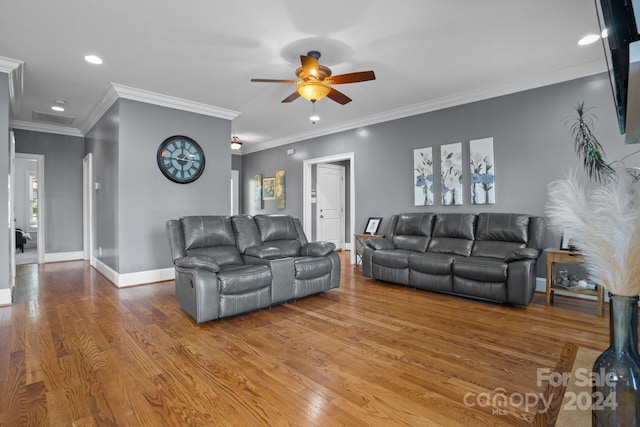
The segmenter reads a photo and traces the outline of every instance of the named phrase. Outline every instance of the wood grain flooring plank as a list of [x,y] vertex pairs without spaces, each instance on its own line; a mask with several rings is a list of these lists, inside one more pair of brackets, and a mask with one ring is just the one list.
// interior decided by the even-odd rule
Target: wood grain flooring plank
[[26,425],[31,426],[48,426],[50,422],[48,415],[46,395],[46,387],[43,381],[26,385],[25,399],[27,403],[26,408]]

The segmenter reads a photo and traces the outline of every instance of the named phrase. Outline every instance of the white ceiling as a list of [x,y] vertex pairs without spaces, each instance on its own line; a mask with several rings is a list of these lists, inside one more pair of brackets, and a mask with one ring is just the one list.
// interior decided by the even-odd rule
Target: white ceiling
[[[232,130],[245,144],[244,153],[297,140],[585,76],[607,70],[601,42],[580,48],[576,41],[585,34],[599,32],[594,0],[401,0],[391,1],[349,0],[308,3],[295,0],[192,0],[185,2],[162,0],[55,0],[0,0],[0,57],[23,61],[24,86],[13,119],[14,127],[28,128],[48,124],[32,122],[32,111],[73,116],[72,126],[59,132],[84,132],[94,109],[112,83],[241,113],[233,122]],[[316,125],[310,123],[311,103],[301,98],[287,105],[279,102],[294,91],[295,85],[250,82],[251,78],[296,79],[294,71],[300,65],[299,56],[310,50],[321,50],[320,63],[331,68],[334,75],[356,71],[375,70],[377,80],[335,87],[354,100],[343,107],[327,98],[316,103],[321,119]],[[87,64],[82,57],[93,53],[105,59],[101,66]],[[68,109],[62,114],[49,109],[57,99],[66,100]]]

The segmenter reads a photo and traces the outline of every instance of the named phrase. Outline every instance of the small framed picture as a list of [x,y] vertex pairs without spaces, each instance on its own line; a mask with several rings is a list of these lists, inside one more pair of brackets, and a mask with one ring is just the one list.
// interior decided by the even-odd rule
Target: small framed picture
[[561,240],[560,249],[564,250],[575,251],[579,251],[579,246],[577,236],[569,232],[565,231],[562,235]]
[[379,228],[382,221],[382,217],[370,217],[367,222],[364,232],[364,234],[369,234],[373,235],[377,234],[377,232]]
[[269,177],[267,178],[263,178],[262,182],[262,186],[263,200],[275,200],[275,177]]

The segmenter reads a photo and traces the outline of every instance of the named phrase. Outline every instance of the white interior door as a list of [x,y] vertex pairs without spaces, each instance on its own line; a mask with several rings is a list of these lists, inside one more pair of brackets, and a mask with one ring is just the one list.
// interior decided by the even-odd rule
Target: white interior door
[[345,172],[345,168],[341,166],[326,164],[317,164],[316,192],[317,200],[316,212],[317,236],[316,240],[333,242],[336,246],[336,248],[342,250],[344,247],[345,221],[344,202],[345,184],[344,180]]

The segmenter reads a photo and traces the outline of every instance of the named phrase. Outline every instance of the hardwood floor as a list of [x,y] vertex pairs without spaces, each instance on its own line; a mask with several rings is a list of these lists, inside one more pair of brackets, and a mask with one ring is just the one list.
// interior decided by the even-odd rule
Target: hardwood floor
[[[341,288],[261,311],[198,325],[180,309],[174,295],[173,282],[118,289],[82,261],[18,266],[15,305],[0,308],[0,425],[7,426],[165,426],[201,425],[242,426],[285,425],[296,426],[432,426],[532,425],[537,409],[519,399],[543,393],[547,383],[537,381],[537,368],[554,368],[567,341],[602,351],[608,344],[608,306],[603,317],[596,316],[596,302],[556,296],[554,306],[546,307],[544,294],[537,294],[528,308],[504,306],[413,289],[367,279],[351,267],[344,252]],[[488,396],[506,395],[508,405],[491,407]]]

